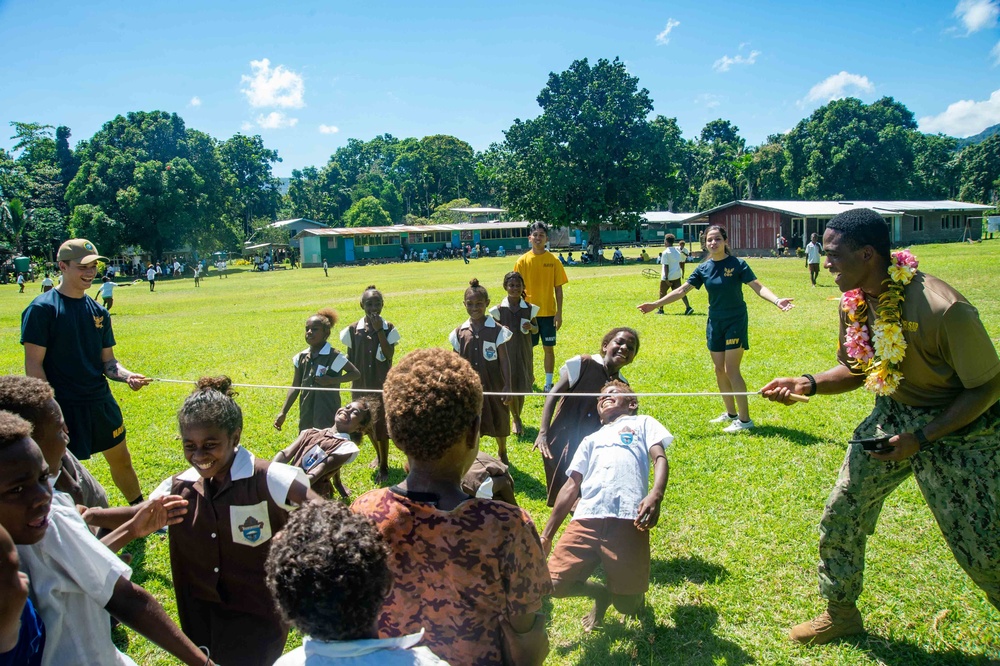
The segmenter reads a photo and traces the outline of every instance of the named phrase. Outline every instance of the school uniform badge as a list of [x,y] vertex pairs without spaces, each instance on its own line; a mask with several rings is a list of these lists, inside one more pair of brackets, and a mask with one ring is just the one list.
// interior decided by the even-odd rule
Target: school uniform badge
[[619,433],[619,438],[623,445],[627,446],[631,445],[635,438],[635,431],[626,425]]
[[266,500],[257,504],[246,506],[230,506],[231,533],[234,543],[255,547],[259,546],[269,541],[272,535]]
[[492,361],[497,360],[498,354],[497,347],[495,343],[485,342],[483,346],[483,354],[484,358],[488,361]]

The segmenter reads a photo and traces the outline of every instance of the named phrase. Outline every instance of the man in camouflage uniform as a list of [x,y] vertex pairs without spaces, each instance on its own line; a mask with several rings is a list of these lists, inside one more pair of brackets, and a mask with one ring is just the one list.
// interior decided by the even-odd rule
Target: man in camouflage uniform
[[[919,271],[904,289],[900,320],[907,349],[899,367],[903,379],[891,394],[876,396],[874,411],[854,430],[854,439],[874,437],[879,429],[891,435],[885,453],[867,452],[860,443],[850,444],[836,484],[828,500],[820,525],[819,591],[829,601],[826,613],[792,628],[790,638],[804,644],[820,644],[863,631],[863,622],[855,601],[861,595],[866,541],[874,529],[885,498],[912,473],[958,563],[987,595],[990,604],[1000,609],[1000,359],[975,309],[954,288]],[[891,258],[888,227],[878,212],[856,208],[832,218],[825,231],[826,264],[842,293],[860,288],[867,303],[867,327],[872,333],[879,294],[887,290]],[[820,374],[774,379],[762,389],[765,397],[791,405],[790,395],[834,394],[856,389],[865,384],[865,376],[847,353],[844,336],[849,320],[842,309],[837,366]]]

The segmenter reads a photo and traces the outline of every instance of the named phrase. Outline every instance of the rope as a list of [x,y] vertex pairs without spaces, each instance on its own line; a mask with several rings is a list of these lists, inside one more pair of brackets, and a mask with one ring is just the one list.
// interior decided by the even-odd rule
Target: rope
[[[733,396],[760,396],[760,391],[754,392],[651,392],[619,393],[623,395],[639,397],[710,397]],[[277,389],[284,390],[293,389],[303,391],[348,391],[362,393],[383,393],[382,389],[369,389],[338,387],[298,387],[262,384],[232,383],[231,386],[241,388]],[[589,393],[573,392],[559,393],[553,392],[543,393],[487,392],[483,391],[483,396],[511,396],[523,397],[534,396],[538,397],[559,396],[588,397],[601,397],[602,393]],[[194,385],[193,381],[161,378],[150,378],[156,382]]]

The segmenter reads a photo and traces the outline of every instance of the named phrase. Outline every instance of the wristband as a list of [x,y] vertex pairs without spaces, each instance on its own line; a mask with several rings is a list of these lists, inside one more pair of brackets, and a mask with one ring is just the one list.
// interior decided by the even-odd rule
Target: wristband
[[919,450],[922,452],[927,450],[931,448],[931,444],[927,438],[922,427],[913,433],[918,442],[919,446]]
[[809,397],[814,396],[817,391],[817,383],[813,375],[807,373],[802,376],[808,380],[810,384],[810,389],[805,395]]

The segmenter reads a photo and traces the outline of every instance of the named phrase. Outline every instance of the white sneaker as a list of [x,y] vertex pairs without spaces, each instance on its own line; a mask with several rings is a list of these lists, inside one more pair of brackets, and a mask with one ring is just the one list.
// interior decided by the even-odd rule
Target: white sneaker
[[739,420],[737,416],[730,415],[726,412],[724,412],[717,417],[710,420],[709,423],[718,424],[725,423],[729,423],[735,420]]
[[553,384],[551,383],[546,383],[543,388],[543,393],[547,393],[550,392],[553,388]]
[[724,432],[729,433],[735,433],[746,430],[749,430],[755,427],[753,421],[751,420],[744,422],[738,418],[734,420],[730,425],[723,429]]

